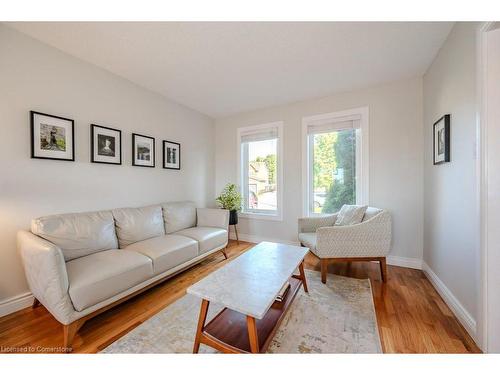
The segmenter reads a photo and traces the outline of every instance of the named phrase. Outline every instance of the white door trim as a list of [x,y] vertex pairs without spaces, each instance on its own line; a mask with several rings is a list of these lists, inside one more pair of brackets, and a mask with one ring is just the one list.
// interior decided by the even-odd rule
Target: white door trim
[[478,273],[478,283],[479,287],[478,294],[478,316],[477,321],[478,325],[476,342],[484,352],[488,352],[488,278],[487,262],[488,258],[487,227],[488,206],[487,195],[488,191],[487,186],[488,169],[487,160],[487,125],[486,120],[487,108],[486,106],[487,88],[485,83],[487,78],[487,48],[486,33],[495,28],[495,22],[484,22],[479,26],[477,34],[477,105],[476,128],[477,139],[476,158],[476,180],[478,209],[477,216],[479,228],[479,254],[477,267]]

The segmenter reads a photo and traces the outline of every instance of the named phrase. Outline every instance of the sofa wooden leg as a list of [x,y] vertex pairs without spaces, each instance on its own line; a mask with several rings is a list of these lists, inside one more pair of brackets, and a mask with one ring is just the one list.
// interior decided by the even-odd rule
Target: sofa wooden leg
[[79,320],[75,321],[67,325],[63,325],[63,330],[64,344],[63,344],[65,348],[72,348],[73,341],[75,336],[77,332],[85,322],[84,318]]
[[224,249],[221,249],[222,254],[224,255],[225,259],[229,259],[228,258],[226,251],[226,248],[222,248]]
[[323,284],[326,284],[327,274],[327,270],[328,260],[326,259],[321,259],[321,280]]
[[387,280],[387,271],[386,258],[384,257],[380,259],[380,268],[382,280],[385,283]]
[[42,304],[38,301],[37,297],[36,299],[35,297],[32,305],[32,308],[35,308],[41,305]]

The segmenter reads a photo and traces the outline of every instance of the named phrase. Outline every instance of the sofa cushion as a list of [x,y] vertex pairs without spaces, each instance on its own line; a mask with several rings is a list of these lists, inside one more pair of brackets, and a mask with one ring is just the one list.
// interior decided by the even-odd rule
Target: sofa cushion
[[73,213],[47,216],[34,219],[31,224],[31,232],[51,242],[60,248],[63,254],[65,261],[67,261],[105,250],[114,249],[118,247],[114,221],[111,211],[97,211],[99,212]]
[[123,208],[111,210],[115,219],[116,231],[120,248],[124,248],[136,242],[150,238],[160,236],[165,234],[163,225],[162,208],[159,206],[150,206],[135,208]]
[[66,264],[69,283],[69,295],[74,306],[77,311],[81,311],[120,293],[148,279],[153,276],[153,268],[151,259],[135,251],[119,250],[114,249],[92,254],[87,256],[72,260]]
[[198,242],[191,238],[178,235],[166,235],[164,236],[156,237],[135,243],[126,247],[125,250],[130,251],[135,251],[149,257],[153,263],[153,270],[155,274],[159,274],[188,261],[198,256]]
[[339,226],[349,225],[353,225],[361,223],[364,215],[367,209],[367,206],[351,205],[343,205],[337,216],[337,218],[334,225]]
[[162,204],[163,212],[163,216],[166,235],[184,229],[196,226],[196,205],[194,202],[186,201],[182,201],[180,202],[170,202]]
[[199,242],[199,253],[201,254],[214,249],[222,247],[226,245],[228,241],[228,231],[224,229],[217,228],[211,227],[194,227],[186,229],[176,232],[175,234],[184,236],[189,237]]
[[315,233],[300,233],[298,237],[299,238],[299,242],[306,247],[307,247],[312,251],[316,250],[317,238],[317,234]]

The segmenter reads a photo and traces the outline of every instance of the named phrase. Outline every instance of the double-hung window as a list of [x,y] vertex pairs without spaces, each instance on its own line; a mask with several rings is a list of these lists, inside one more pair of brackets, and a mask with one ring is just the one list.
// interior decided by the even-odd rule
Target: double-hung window
[[262,219],[281,220],[282,216],[282,131],[282,122],[277,122],[238,129],[239,159],[239,183],[243,198],[242,216]]
[[368,200],[368,108],[360,108],[351,110],[308,117],[303,119],[303,131],[304,141],[303,166],[304,214],[309,216],[317,214],[327,214],[337,212],[345,204],[365,204]]

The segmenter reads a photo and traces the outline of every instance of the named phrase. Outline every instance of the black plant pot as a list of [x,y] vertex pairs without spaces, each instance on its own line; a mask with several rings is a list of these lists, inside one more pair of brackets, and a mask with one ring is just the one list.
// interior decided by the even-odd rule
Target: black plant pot
[[237,210],[230,210],[229,223],[229,225],[234,225],[238,224],[238,217]]

